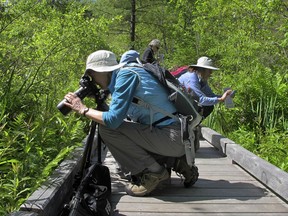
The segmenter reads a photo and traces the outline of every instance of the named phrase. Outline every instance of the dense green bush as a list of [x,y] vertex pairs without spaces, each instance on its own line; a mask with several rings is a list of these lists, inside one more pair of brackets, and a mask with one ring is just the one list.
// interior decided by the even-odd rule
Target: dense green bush
[[52,4],[52,1],[32,1],[23,0],[1,6],[0,17],[0,60],[1,64],[0,71],[1,76],[0,83],[0,132],[0,215],[10,212],[18,208],[23,201],[40,185],[57,165],[75,146],[80,145],[87,132],[86,127],[87,121],[81,121],[73,115],[65,117],[59,112],[56,106],[68,91],[73,91],[79,88],[79,81],[84,71],[85,61],[89,53],[95,50],[106,47],[101,38],[106,30],[106,20],[86,18],[87,7],[74,1],[68,4]]
[[215,91],[222,92],[222,88],[230,86],[237,91],[235,99],[236,108],[229,110],[222,107],[218,107],[211,117],[206,121],[209,126],[222,133],[261,157],[265,159],[286,171],[288,162],[287,157],[288,150],[287,139],[287,133],[288,125],[287,116],[288,76],[286,71],[288,60],[287,51],[287,31],[288,25],[285,16],[287,12],[284,1],[260,1],[232,1],[234,2],[220,1],[210,2],[206,1],[198,2],[194,13],[196,17],[194,26],[196,31],[200,33],[201,38],[200,43],[204,54],[214,57],[222,70],[215,72],[212,81]]

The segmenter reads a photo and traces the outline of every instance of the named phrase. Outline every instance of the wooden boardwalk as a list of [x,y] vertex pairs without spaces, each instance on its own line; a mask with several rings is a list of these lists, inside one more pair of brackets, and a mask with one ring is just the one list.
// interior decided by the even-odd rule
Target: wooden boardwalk
[[108,154],[105,163],[110,169],[112,181],[112,199],[114,211],[114,216],[174,216],[178,215],[185,216],[191,216],[195,215],[204,216],[282,216],[288,216],[288,204],[282,200],[274,193],[237,165],[231,162],[232,160],[224,156],[208,142],[204,140],[200,142],[200,148],[197,152],[196,157],[196,164],[199,170],[199,179],[193,187],[186,189],[183,185],[180,178],[173,172],[170,184],[163,188],[158,189],[149,196],[145,197],[131,197],[124,192],[125,180],[121,179],[116,173],[116,164],[112,156]]
[[[207,127],[202,127],[201,131],[202,135],[205,140],[200,141],[200,148],[196,154],[196,164],[199,170],[199,180],[190,188],[184,188],[180,178],[173,172],[170,184],[156,190],[150,196],[144,197],[134,197],[126,195],[124,191],[124,186],[127,182],[118,176],[116,170],[117,165],[114,159],[109,152],[104,163],[110,170],[112,182],[112,193],[113,216],[228,216],[288,216],[288,173],[260,158],[245,149],[233,141],[227,138]],[[82,159],[83,148],[77,148],[66,160],[62,162],[45,183],[37,190],[21,205],[20,210],[11,214],[11,216],[57,216],[62,209],[65,203],[68,203],[73,191],[71,190],[74,180],[74,176],[78,173]]]

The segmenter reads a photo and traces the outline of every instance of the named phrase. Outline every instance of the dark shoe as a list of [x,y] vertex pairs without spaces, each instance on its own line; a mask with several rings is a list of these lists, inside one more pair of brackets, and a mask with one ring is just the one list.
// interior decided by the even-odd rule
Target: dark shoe
[[166,169],[163,168],[163,169],[160,173],[144,172],[140,178],[140,182],[138,184],[133,182],[129,183],[126,187],[126,193],[132,196],[143,196],[147,195],[153,191],[157,186],[159,183],[169,178],[169,174]]
[[173,169],[176,173],[180,173],[179,174],[184,176],[184,186],[187,188],[193,185],[198,179],[199,174],[198,172],[198,168],[195,166],[190,167],[187,163],[185,155],[181,157],[176,159],[175,162]]

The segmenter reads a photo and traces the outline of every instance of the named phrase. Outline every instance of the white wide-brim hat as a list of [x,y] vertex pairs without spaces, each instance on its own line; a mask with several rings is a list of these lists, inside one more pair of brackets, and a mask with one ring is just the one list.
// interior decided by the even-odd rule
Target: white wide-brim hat
[[200,68],[204,68],[214,70],[218,70],[220,69],[213,66],[213,62],[210,58],[203,56],[204,57],[200,57],[197,61],[197,64],[195,65],[191,65],[188,67]]
[[86,63],[86,71],[90,69],[96,72],[111,72],[115,70],[120,68],[126,64],[124,63],[119,63],[117,62],[115,54],[110,51],[104,50],[99,50],[95,52],[94,52],[88,56]]

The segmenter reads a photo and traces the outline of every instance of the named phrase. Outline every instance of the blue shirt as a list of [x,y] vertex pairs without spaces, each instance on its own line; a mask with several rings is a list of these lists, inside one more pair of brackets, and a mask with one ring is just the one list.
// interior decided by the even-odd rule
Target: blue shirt
[[203,106],[211,106],[216,104],[219,102],[218,97],[220,97],[213,93],[212,89],[211,89],[206,81],[201,80],[201,79],[197,74],[196,72],[189,72],[189,71],[179,77],[179,81],[185,88],[189,90],[190,88],[199,98],[199,104]]
[[[109,107],[109,111],[103,113],[103,120],[106,126],[110,128],[116,128],[120,126],[124,119],[128,116],[133,121],[149,125],[156,121],[165,117],[165,115],[160,112],[156,112],[147,107],[142,106],[132,103],[133,98],[139,98],[147,103],[165,110],[167,112],[172,113],[176,112],[174,105],[168,99],[168,93],[155,77],[153,77],[150,73],[139,67],[125,67],[115,72],[114,70],[109,88],[112,95],[112,99]],[[156,125],[158,126],[165,126],[173,123],[177,120],[172,119],[168,119]]]

